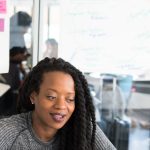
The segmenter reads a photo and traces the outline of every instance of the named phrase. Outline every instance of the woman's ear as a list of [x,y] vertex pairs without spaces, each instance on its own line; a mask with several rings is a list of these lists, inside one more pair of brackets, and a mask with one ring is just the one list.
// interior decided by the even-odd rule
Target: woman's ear
[[36,92],[32,92],[30,96],[30,100],[32,104],[35,104],[35,100],[37,99],[37,93]]

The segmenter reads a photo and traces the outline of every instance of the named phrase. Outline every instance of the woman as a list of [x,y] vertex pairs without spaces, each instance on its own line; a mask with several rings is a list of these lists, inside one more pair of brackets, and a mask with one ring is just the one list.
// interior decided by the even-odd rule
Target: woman
[[94,108],[91,97],[87,82],[84,77],[82,73],[69,63],[60,58],[59,59],[53,58],[46,58],[39,62],[31,71],[24,82],[20,91],[20,106],[24,112],[20,114],[12,116],[9,118],[1,119],[0,124],[0,149],[6,149],[17,150],[21,149],[26,150],[26,149],[39,150],[115,150],[114,146],[112,145],[102,132],[96,125],[95,119]]
[[43,58],[47,57],[52,58],[53,57],[57,58],[58,56],[58,43],[55,39],[51,38],[49,39],[47,39],[46,42],[46,49],[43,55]]

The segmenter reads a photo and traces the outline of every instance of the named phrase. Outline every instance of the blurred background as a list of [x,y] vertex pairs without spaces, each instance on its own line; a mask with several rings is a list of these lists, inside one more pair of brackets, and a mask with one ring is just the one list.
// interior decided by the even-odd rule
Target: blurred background
[[[9,48],[7,48],[9,55],[9,67],[8,72],[1,72],[0,77],[0,113],[1,117],[8,116],[17,113],[17,98],[20,86],[26,76],[37,62],[45,57],[62,57],[83,71],[88,82],[94,102],[97,122],[106,135],[117,148],[119,150],[150,150],[150,65],[149,61],[150,55],[150,1],[146,0],[97,0],[46,0],[10,0],[8,4],[8,9],[7,14],[9,18]],[[0,18],[3,18],[3,14],[0,10]],[[0,35],[4,31],[0,31]],[[0,5],[2,5],[1,0]]]

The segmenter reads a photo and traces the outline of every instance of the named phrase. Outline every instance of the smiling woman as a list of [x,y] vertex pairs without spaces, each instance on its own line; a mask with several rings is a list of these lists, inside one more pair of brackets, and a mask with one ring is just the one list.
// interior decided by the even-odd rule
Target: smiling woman
[[[57,130],[63,127],[69,119],[74,111],[75,107],[74,96],[75,98],[75,93],[74,82],[71,76],[68,74],[58,71],[52,71],[54,72],[49,72],[44,74],[43,77],[43,82],[41,83],[39,93],[33,92],[32,93],[30,98],[36,109],[33,113],[33,128],[35,129],[36,133],[39,137],[45,141],[48,141],[56,134]],[[47,135],[49,139],[45,139]],[[45,128],[41,128],[42,125]],[[46,131],[48,130],[49,132]],[[51,133],[48,135],[47,134]]]
[[22,86],[20,90],[20,97],[19,102],[20,114],[16,115],[6,118],[0,120],[0,148],[16,150],[17,149],[24,149],[61,150],[105,150],[116,150],[115,148],[96,124],[95,119],[94,107],[86,79],[81,72],[69,63],[60,58],[46,58],[39,62],[31,71],[28,75]]

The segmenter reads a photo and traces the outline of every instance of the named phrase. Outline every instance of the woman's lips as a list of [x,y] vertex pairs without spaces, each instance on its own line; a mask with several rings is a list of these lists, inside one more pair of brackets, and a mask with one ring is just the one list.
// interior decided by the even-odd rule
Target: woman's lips
[[51,115],[53,120],[56,122],[63,122],[65,118],[66,115],[65,114],[55,113],[50,113],[50,115]]

